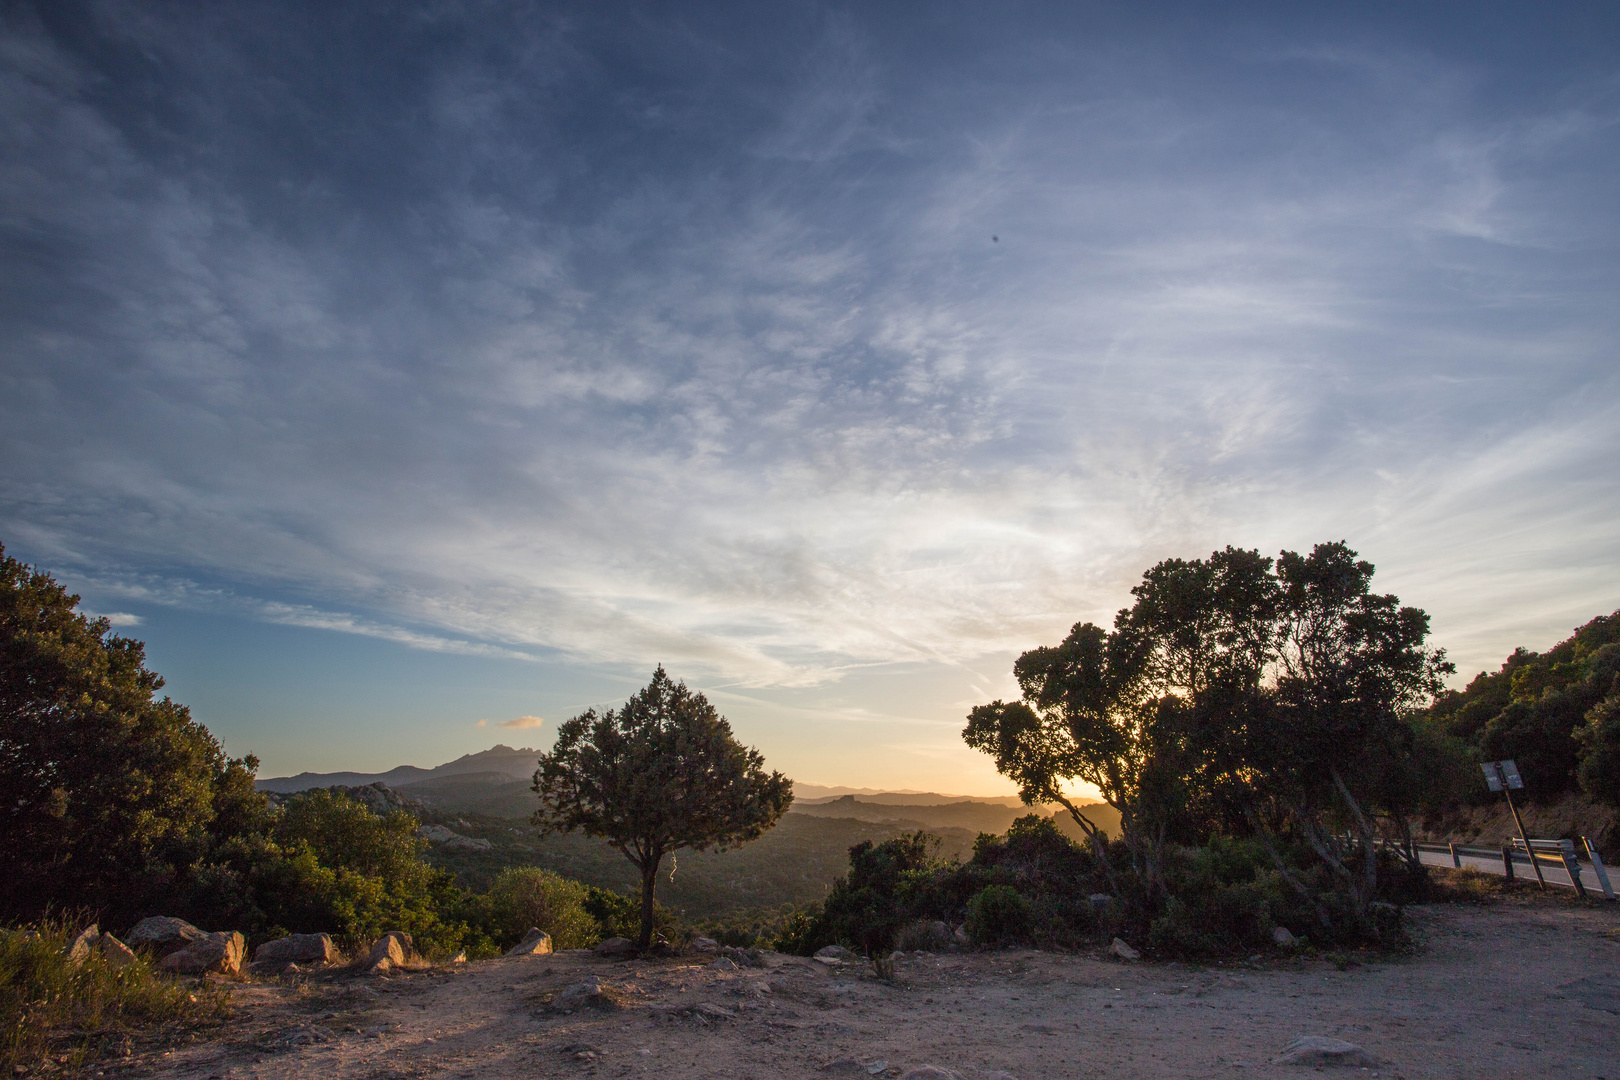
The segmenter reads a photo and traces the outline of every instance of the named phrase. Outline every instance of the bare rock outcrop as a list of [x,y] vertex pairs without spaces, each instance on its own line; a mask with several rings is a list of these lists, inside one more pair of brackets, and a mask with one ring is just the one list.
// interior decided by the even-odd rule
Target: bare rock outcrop
[[212,973],[234,975],[240,972],[245,949],[245,941],[242,934],[233,930],[205,934],[190,942],[187,946],[164,957],[159,963],[160,970],[197,975]]
[[153,916],[141,920],[130,932],[125,943],[133,948],[150,950],[160,958],[186,948],[192,943],[206,936],[204,931],[179,918],[164,916]]

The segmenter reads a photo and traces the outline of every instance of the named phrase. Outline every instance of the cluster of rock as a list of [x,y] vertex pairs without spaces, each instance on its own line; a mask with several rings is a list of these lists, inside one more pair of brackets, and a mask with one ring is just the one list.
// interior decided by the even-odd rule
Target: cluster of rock
[[442,825],[423,825],[416,830],[416,834],[434,844],[450,850],[468,850],[487,851],[493,848],[492,842],[487,839],[470,837],[457,833]]
[[78,935],[64,950],[64,955],[71,964],[80,965],[94,954],[99,954],[115,969],[122,968],[138,959],[134,951],[110,932],[102,933],[96,924],[92,924]]
[[333,795],[346,797],[367,807],[371,812],[384,817],[396,811],[403,811],[419,816],[428,808],[418,799],[403,795],[381,782],[363,786],[332,786],[325,788],[314,788],[292,793],[262,792],[271,803],[279,806],[315,791],[324,791]]

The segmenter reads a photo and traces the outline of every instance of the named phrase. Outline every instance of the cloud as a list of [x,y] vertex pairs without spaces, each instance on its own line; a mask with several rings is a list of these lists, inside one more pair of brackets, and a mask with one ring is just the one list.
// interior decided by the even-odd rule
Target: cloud
[[1612,175],[1614,103],[1579,71],[1502,117],[1466,62],[1392,45],[1365,64],[1314,41],[1170,60],[1159,46],[1013,22],[927,57],[878,20],[822,18],[795,62],[753,70],[751,30],[684,31],[656,91],[616,66],[613,27],[465,23],[466,48],[422,51],[409,25],[325,37],[335,79],[369,56],[409,57],[384,97],[305,96],[307,55],[242,15],[107,23],[104,30],[151,63],[152,88],[105,94],[102,54],[18,25],[5,30],[2,264],[18,268],[0,299],[0,527],[38,559],[73,572],[106,603],[164,603],[465,656],[647,667],[659,660],[745,688],[826,686],[880,665],[969,666],[1056,637],[1078,617],[1106,619],[1147,564],[1232,543],[1273,549],[1348,536],[1443,627],[1492,613],[1499,626],[1466,646],[1481,666],[1511,626],[1563,625],[1570,610],[1612,606],[1620,485],[1613,472],[1612,196],[1580,177]]
[[531,729],[543,727],[544,722],[542,718],[535,716],[521,716],[516,718],[500,722],[498,726],[509,729]]
[[117,612],[98,614],[86,611],[82,613],[91,619],[104,618],[114,628],[141,626],[144,621],[142,617],[134,614]]
[[476,722],[475,726],[481,728],[486,727],[488,723],[488,719],[481,719]]

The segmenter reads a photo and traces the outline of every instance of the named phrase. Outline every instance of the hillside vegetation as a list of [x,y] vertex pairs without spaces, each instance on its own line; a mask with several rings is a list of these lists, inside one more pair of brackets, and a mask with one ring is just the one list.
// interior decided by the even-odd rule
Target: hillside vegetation
[[[1594,802],[1620,807],[1620,612],[1595,618],[1575,630],[1572,636],[1542,653],[1517,648],[1495,672],[1481,672],[1461,691],[1443,692],[1425,714],[1425,721],[1465,743],[1481,761],[1515,759],[1526,784],[1526,796],[1535,803],[1550,804],[1578,791]],[[1471,801],[1485,802],[1487,788],[1476,782]]]

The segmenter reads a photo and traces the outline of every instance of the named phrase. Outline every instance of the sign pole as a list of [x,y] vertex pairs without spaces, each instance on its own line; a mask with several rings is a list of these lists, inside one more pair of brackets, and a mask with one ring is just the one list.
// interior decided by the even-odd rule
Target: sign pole
[[1529,843],[1525,833],[1519,813],[1511,797],[1511,792],[1505,783],[1503,789],[1520,837],[1529,856],[1541,890],[1545,891],[1547,887],[1536,853]]

